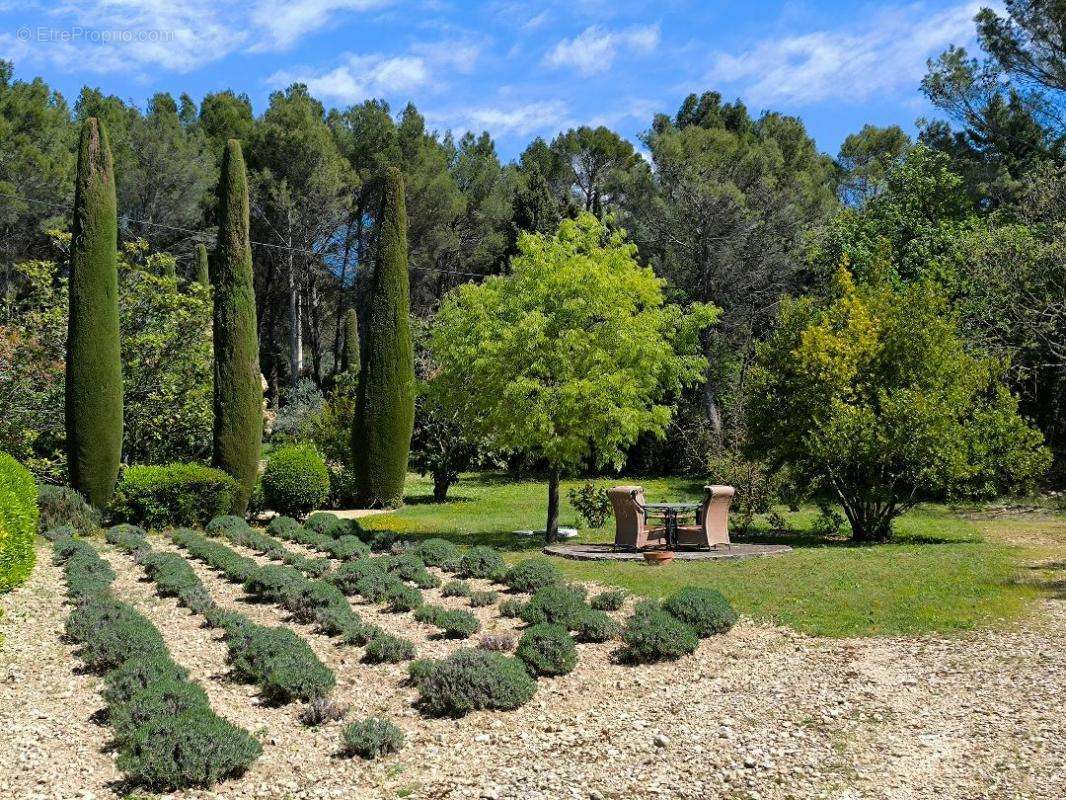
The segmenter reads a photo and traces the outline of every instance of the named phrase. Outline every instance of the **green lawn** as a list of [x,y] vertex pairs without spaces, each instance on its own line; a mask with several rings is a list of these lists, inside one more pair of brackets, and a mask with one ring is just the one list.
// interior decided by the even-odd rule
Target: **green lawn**
[[[719,588],[742,612],[816,635],[833,636],[947,633],[998,624],[1025,614],[1030,602],[1047,590],[1028,576],[1027,564],[1038,556],[1058,557],[1066,540],[1066,515],[1045,512],[1035,518],[970,519],[941,506],[922,506],[900,519],[896,536],[890,544],[855,546],[844,540],[820,538],[805,532],[816,513],[810,508],[788,515],[792,533],[770,532],[763,523],[747,536],[734,535],[734,540],[790,543],[795,551],[783,556],[732,562],[673,563],[662,568],[642,564],[559,561],[560,567],[572,578],[622,586],[640,595],[661,596],[686,583]],[[413,475],[408,482],[408,504],[400,511],[366,520],[368,527],[394,530],[414,536],[442,536],[464,544],[490,544],[505,550],[510,560],[537,552],[543,542],[513,536],[512,530],[544,527],[546,484],[509,481],[503,475],[467,475],[452,489],[450,502],[433,505],[430,483]],[[684,479],[641,479],[650,499],[698,499],[701,485]],[[1027,537],[1012,536],[1016,521],[1020,530],[1036,526],[1043,548],[1038,551],[1027,545]],[[607,541],[614,535],[611,520],[604,529],[581,530],[582,541]],[[577,516],[565,500],[566,489],[579,481],[565,483],[562,524],[579,527]]]

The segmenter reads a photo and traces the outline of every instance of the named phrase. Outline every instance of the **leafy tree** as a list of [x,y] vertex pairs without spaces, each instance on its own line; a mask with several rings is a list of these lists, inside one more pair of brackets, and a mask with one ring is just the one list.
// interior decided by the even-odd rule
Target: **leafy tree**
[[233,513],[244,514],[257,477],[263,427],[262,406],[263,395],[259,365],[255,297],[249,236],[249,206],[247,177],[240,143],[232,138],[227,143],[221,169],[218,214],[219,230],[215,255],[210,264],[214,304],[213,338],[214,346],[214,416],[213,465],[228,473],[237,481],[239,490],[235,497]]
[[647,169],[647,165],[637,153],[631,143],[603,126],[595,128],[583,126],[559,135],[551,144],[551,148],[557,155],[557,164],[565,165],[563,173],[577,208],[601,217],[619,207],[624,201],[625,195]]
[[359,381],[353,439],[353,459],[356,499],[364,507],[393,506],[402,503],[414,416],[414,380],[413,349],[409,318],[409,290],[407,268],[407,221],[403,177],[396,168],[389,168],[385,173],[377,261],[374,272],[363,368]]
[[706,361],[697,353],[699,333],[716,319],[714,307],[696,303],[686,312],[664,303],[662,281],[636,262],[636,250],[621,231],[610,231],[592,215],[587,214],[563,222],[555,236],[522,235],[510,275],[460,287],[446,298],[433,327],[429,348],[439,367],[437,381],[444,408],[464,408],[463,424],[471,436],[485,439],[491,447],[537,458],[547,464],[549,480],[547,534],[549,541],[558,537],[560,479],[564,470],[576,468],[591,457],[602,464],[620,464],[625,451],[642,431],[663,431],[672,412],[662,399],[700,376]]
[[985,498],[998,492],[1030,488],[1050,464],[1040,433],[1027,425],[1017,413],[1018,401],[1002,384],[1003,365],[997,360],[968,352],[942,297],[930,281],[915,282],[897,290],[886,280],[856,285],[847,269],[839,269],[831,296],[821,302],[808,297],[783,302],[777,331],[757,348],[758,358],[753,370],[749,425],[753,451],[778,463],[792,466],[840,500],[857,541],[883,541],[890,536],[894,519],[922,499],[936,496]]
[[904,157],[912,145],[910,137],[897,125],[883,127],[864,125],[860,132],[847,136],[841,146],[836,164],[841,172],[839,190],[842,201],[851,206],[861,206],[881,193],[884,189],[888,171]]
[[205,288],[210,288],[209,265],[209,260],[207,250],[204,244],[200,243],[196,245],[195,256],[195,281],[201,286]]
[[66,360],[66,449],[71,486],[82,493],[93,506],[104,509],[114,488],[121,456],[123,427],[123,391],[120,348],[116,252],[117,236],[117,216],[114,169],[106,132],[98,119],[90,117],[83,124],[80,138],[70,257],[69,309]]

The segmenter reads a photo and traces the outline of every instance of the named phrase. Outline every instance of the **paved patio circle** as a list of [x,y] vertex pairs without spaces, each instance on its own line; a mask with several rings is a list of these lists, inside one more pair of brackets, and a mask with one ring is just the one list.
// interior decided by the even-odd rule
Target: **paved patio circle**
[[[737,543],[730,547],[713,550],[680,550],[676,552],[675,560],[688,561],[723,560],[733,560],[774,556],[791,552],[792,548],[786,545],[752,544]],[[590,543],[572,544],[560,543],[547,546],[542,551],[547,554],[575,560],[620,561],[644,561],[643,553],[638,551],[616,550],[610,543]]]

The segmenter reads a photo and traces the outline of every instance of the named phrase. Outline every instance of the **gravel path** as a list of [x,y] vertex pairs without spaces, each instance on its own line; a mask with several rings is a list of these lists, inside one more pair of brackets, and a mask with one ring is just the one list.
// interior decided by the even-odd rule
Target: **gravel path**
[[[745,619],[728,635],[703,642],[695,655],[664,666],[622,667],[610,663],[611,645],[580,645],[580,666],[568,677],[541,680],[534,701],[512,713],[475,713],[460,721],[424,719],[410,706],[416,692],[402,685],[405,666],[362,664],[360,649],[343,647],[301,625],[292,625],[338,675],[337,698],[352,705],[351,718],[386,713],[408,733],[408,745],[400,754],[374,763],[336,757],[339,722],[312,731],[297,724],[298,706],[263,707],[252,688],[226,680],[225,647],[187,611],[155,595],[128,557],[101,545],[120,576],[114,589],[158,624],[174,656],[205,686],[216,711],[262,736],[265,754],[246,776],[206,791],[181,793],[181,798],[491,798],[527,800],[634,798],[775,798],[903,799],[1061,798],[1066,780],[1066,728],[1062,707],[1066,691],[1066,607],[1061,600],[1044,601],[1038,613],[1016,627],[955,638],[815,639]],[[29,583],[0,598],[4,644],[0,656],[0,798],[113,798],[118,776],[106,747],[108,731],[90,719],[101,706],[96,677],[78,674],[71,648],[60,640],[64,616],[62,581],[45,545]],[[288,624],[285,613],[270,605],[247,603],[240,590],[197,562],[191,562],[219,603],[239,608],[259,623]],[[407,614],[387,614],[356,604],[366,619],[414,640],[421,653],[438,655],[459,645],[438,640]],[[503,629],[513,626],[489,608],[472,611]],[[466,601],[429,591],[426,600],[464,608]],[[177,550],[153,536],[155,547]]]

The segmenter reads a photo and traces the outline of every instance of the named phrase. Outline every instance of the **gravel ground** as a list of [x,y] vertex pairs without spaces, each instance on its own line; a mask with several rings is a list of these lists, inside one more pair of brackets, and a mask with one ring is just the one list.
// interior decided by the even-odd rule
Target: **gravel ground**
[[[1019,626],[953,638],[816,639],[745,619],[727,635],[703,642],[695,655],[663,666],[622,667],[611,663],[612,645],[580,645],[580,666],[568,677],[541,680],[534,701],[512,713],[475,713],[459,721],[425,719],[411,707],[416,693],[402,684],[406,666],[361,664],[361,648],[344,647],[304,626],[292,625],[338,675],[337,699],[351,705],[350,719],[385,714],[406,731],[409,744],[397,755],[375,762],[337,757],[339,722],[310,730],[297,723],[298,706],[269,707],[260,703],[253,688],[226,679],[225,646],[174,600],[157,599],[130,558],[100,544],[120,576],[114,590],[156,622],[174,656],[206,687],[215,711],[261,736],[265,754],[245,776],[207,791],[181,793],[181,798],[491,798],[529,800],[632,798],[934,798],[938,799],[1062,798],[1066,777],[1066,733],[1062,706],[1066,691],[1066,610],[1061,600],[1050,600]],[[0,798],[113,798],[121,789],[107,744],[108,730],[92,720],[101,703],[96,676],[80,674],[71,647],[60,640],[65,613],[62,577],[44,546],[31,581],[0,599],[0,630],[6,638],[0,661]],[[436,656],[455,648],[406,614],[386,614],[356,603],[363,617],[415,642],[420,654]],[[217,600],[267,624],[287,623],[286,614],[272,606],[247,602],[240,590],[195,561],[191,562]],[[473,609],[489,630],[511,630],[515,625],[489,609]],[[432,589],[425,598],[454,607],[467,607],[464,598],[443,599]],[[152,539],[159,548],[176,550],[164,540]]]

